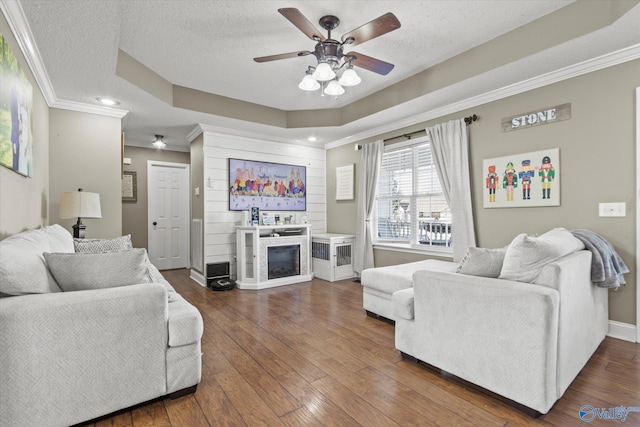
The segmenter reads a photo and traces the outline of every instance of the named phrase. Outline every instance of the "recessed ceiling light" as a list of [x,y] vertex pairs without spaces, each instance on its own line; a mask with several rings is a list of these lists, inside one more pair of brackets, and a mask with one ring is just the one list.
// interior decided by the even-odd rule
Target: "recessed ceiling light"
[[317,141],[317,137],[313,136],[311,136],[306,139],[310,142],[314,142]]
[[99,97],[98,96],[97,100],[101,103],[108,106],[112,106],[119,105],[119,102],[109,98]]

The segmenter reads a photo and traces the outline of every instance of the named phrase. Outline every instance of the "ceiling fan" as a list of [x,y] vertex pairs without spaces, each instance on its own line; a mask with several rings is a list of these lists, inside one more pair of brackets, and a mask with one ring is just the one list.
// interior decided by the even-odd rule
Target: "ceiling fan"
[[[393,69],[394,65],[375,58],[352,51],[345,53],[344,47],[358,45],[397,29],[402,25],[392,13],[387,13],[343,35],[340,42],[331,38],[331,33],[340,23],[339,17],[331,15],[322,16],[319,21],[320,26],[328,32],[326,39],[297,8],[280,8],[279,12],[302,32],[317,43],[313,51],[306,50],[254,58],[259,63],[283,59],[313,55],[317,58],[317,67],[309,66],[305,76],[299,87],[304,90],[315,90],[323,87],[323,94],[338,95],[344,93],[342,86],[352,86],[359,83],[360,79],[352,68],[356,66],[385,76]],[[344,68],[346,69],[338,81],[336,72]]]

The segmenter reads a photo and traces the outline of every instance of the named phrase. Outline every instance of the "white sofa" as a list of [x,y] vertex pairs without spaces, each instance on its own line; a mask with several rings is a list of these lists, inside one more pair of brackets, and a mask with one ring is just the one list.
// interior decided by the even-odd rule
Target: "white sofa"
[[[67,426],[89,420],[162,396],[194,391],[201,378],[201,357],[200,342],[203,331],[202,318],[198,310],[182,298],[149,262],[143,249],[101,254],[75,254],[74,241],[69,232],[57,224],[42,229],[23,232],[0,241],[0,426]],[[65,288],[86,290],[61,291]]]
[[[412,287],[397,291],[392,296],[393,317],[395,321],[395,346],[402,354],[431,365],[540,413],[546,413],[564,393],[605,337],[608,330],[608,290],[594,285],[591,280],[591,251],[570,249],[555,254],[553,261],[535,260],[534,275],[518,264],[510,264],[511,272],[518,280],[507,279],[504,266],[499,278],[464,274],[454,271],[419,270],[412,275]],[[514,253],[521,258],[527,258],[521,253]]]

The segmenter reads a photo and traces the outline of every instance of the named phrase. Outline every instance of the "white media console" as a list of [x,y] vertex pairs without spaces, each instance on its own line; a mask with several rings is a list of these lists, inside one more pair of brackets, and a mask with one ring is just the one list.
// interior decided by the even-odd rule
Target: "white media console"
[[236,282],[239,289],[249,289],[256,290],[308,281],[313,279],[311,257],[311,226],[307,224],[289,224],[285,225],[255,226],[236,226],[237,264],[237,278]]

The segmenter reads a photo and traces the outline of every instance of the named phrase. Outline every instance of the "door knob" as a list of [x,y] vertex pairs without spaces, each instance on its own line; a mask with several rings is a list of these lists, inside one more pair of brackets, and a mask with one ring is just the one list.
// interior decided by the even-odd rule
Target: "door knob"
[[157,222],[155,221],[152,223],[155,227],[157,224]]

